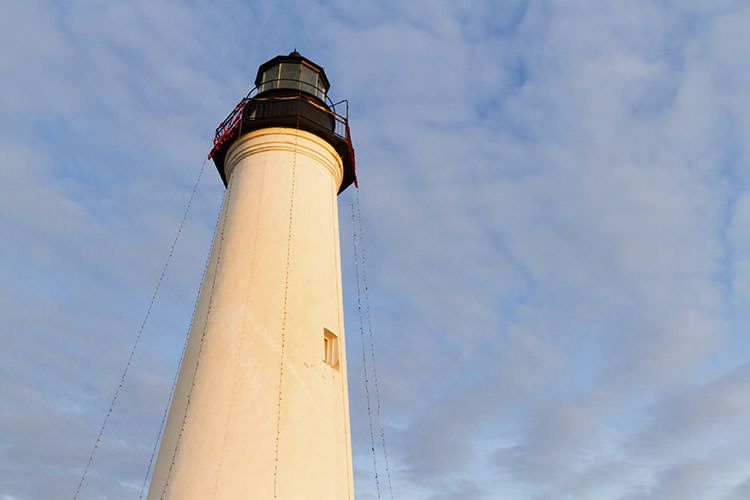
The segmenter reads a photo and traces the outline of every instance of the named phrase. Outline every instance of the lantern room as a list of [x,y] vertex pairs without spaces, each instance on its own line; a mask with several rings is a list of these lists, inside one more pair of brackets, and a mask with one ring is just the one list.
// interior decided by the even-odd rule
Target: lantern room
[[275,90],[289,90],[302,91],[316,97],[324,102],[330,85],[323,68],[304,57],[296,50],[286,56],[278,56],[260,66],[256,77],[255,84],[261,94]]
[[322,67],[307,59],[295,50],[287,55],[279,55],[259,66],[255,82],[255,87],[238,103],[230,114],[217,128],[209,158],[213,160],[226,186],[227,180],[223,165],[226,155],[233,142],[244,134],[261,128],[274,127],[294,128],[312,133],[327,141],[341,157],[344,169],[344,173],[339,193],[356,181],[355,158],[348,122],[348,101],[344,100],[334,103],[328,95],[330,84]]

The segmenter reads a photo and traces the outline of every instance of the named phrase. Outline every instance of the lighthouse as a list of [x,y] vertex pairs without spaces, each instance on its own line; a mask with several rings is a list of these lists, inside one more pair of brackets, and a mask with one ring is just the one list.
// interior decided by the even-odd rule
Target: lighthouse
[[332,500],[354,499],[342,295],[337,195],[355,181],[354,154],[350,138],[347,112],[328,98],[329,82],[323,68],[295,51],[260,65],[253,89],[218,128],[210,156],[227,188],[148,494],[149,500],[234,499]]

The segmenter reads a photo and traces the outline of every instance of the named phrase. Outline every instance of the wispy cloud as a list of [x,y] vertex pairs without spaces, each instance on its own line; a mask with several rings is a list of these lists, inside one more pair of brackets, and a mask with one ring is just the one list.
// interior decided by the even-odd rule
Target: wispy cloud
[[[21,499],[57,498],[72,494],[214,127],[249,86],[258,63],[294,47],[325,66],[337,96],[349,98],[360,177],[384,407],[397,497],[436,500],[458,498],[663,500],[685,498],[740,500],[748,496],[750,469],[741,425],[750,419],[748,313],[750,262],[747,141],[750,136],[747,8],[742,2],[630,2],[613,5],[584,0],[539,3],[518,1],[377,3],[323,2],[180,4],[168,0],[92,6],[87,3],[16,2],[6,7],[0,23],[0,145],[5,161],[0,189],[0,223],[6,243],[0,246],[0,377],[0,450],[0,496]],[[131,498],[140,486],[187,326],[223,187],[211,174],[206,178],[129,380],[85,492],[91,497]],[[350,390],[358,498],[374,498],[358,356],[350,355]],[[348,225],[341,224],[347,312],[353,283]],[[355,314],[348,314],[349,349],[357,349]],[[347,221],[348,192],[341,199],[341,221]]]

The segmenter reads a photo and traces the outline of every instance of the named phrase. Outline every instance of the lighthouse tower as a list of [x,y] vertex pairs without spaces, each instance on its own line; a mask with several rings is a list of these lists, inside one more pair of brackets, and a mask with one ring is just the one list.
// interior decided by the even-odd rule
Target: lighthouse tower
[[355,181],[354,158],[346,115],[339,114],[327,94],[330,86],[323,68],[295,52],[260,65],[253,90],[218,128],[211,156],[226,187],[225,198],[169,413],[148,496],[149,500],[238,499],[328,500],[353,499],[353,488],[337,210],[337,194]]

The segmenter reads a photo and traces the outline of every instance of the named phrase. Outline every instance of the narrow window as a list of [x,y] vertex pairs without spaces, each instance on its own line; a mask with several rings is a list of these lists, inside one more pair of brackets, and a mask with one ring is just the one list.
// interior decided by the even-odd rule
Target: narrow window
[[332,367],[334,368],[338,368],[339,364],[338,341],[337,336],[327,329],[324,329],[324,361]]

